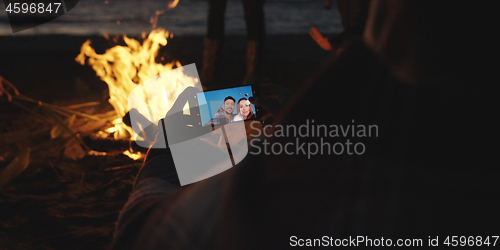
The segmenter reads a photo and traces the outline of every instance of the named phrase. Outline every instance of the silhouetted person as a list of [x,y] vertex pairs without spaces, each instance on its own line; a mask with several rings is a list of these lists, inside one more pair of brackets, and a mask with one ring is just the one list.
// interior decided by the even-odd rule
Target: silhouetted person
[[[242,85],[248,85],[262,80],[263,74],[263,70],[262,65],[264,53],[265,23],[263,5],[264,7],[264,0],[242,0],[243,4],[247,29],[246,75]],[[209,0],[208,28],[204,46],[203,61],[203,66],[201,76],[202,86],[210,88],[214,83],[216,70],[218,65],[224,41],[224,19],[227,0]]]
[[[391,239],[394,246],[397,239],[423,239],[422,246],[428,246],[428,239],[439,236],[439,245],[443,246],[447,235],[473,236],[475,245],[480,235],[484,244],[486,235],[494,235],[498,226],[500,185],[497,172],[498,138],[499,122],[497,118],[499,94],[494,91],[498,76],[489,59],[492,47],[485,45],[492,37],[495,15],[484,11],[496,9],[491,5],[460,5],[444,1],[425,2],[421,1],[380,0],[372,2],[363,41],[353,42],[338,56],[332,55],[278,113],[277,122],[284,126],[301,126],[307,121],[327,125],[378,125],[377,134],[369,137],[359,133],[348,133],[344,136],[277,136],[267,139],[274,145],[295,145],[297,141],[309,145],[344,143],[349,139],[352,144],[363,144],[365,150],[360,154],[332,154],[330,150],[310,156],[297,150],[295,154],[250,154],[236,166],[218,175],[188,186],[177,188],[169,178],[163,178],[155,172],[175,169],[167,151],[156,160],[156,165],[146,162],[139,175],[135,189],[118,222],[113,245],[115,249],[134,248],[160,249],[171,248],[256,249],[280,249],[297,245],[299,239],[338,239],[361,236],[373,239]],[[265,99],[250,99],[254,104],[268,107],[272,103]],[[152,190],[158,192],[148,196],[143,193]],[[274,103],[273,110],[280,105]]]

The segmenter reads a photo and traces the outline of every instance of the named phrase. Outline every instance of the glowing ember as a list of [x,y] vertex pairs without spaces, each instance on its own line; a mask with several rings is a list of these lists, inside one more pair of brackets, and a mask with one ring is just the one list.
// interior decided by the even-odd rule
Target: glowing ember
[[138,160],[143,158],[143,155],[139,152],[135,153],[129,152],[131,151],[127,150],[123,152],[123,154],[128,156],[129,157],[134,160]]
[[180,0],[174,0],[168,4],[168,8],[171,9],[176,7],[179,1]]
[[108,154],[105,152],[100,152],[92,150],[91,150],[87,152],[88,155],[99,156],[105,156]]
[[151,24],[153,29],[157,27],[158,21],[159,16],[163,14],[167,11],[176,7],[179,1],[180,0],[173,0],[167,5],[167,9],[163,10],[158,10],[156,11],[154,16],[151,16],[150,21]]

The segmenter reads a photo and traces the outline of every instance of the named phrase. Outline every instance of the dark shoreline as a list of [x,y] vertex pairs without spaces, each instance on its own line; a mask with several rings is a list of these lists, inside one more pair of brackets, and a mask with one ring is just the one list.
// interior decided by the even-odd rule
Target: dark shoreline
[[[77,99],[81,101],[98,101],[103,98],[101,93],[107,91],[107,87],[95,74],[91,67],[78,64],[74,59],[79,54],[81,45],[88,39],[92,40],[92,45],[99,54],[116,44],[111,40],[107,40],[101,36],[82,36],[48,35],[46,36],[0,36],[0,43],[2,48],[0,52],[0,74],[17,86],[20,92],[39,100],[45,101]],[[315,70],[322,61],[328,57],[329,53],[319,48],[308,34],[302,35],[267,35],[266,40],[266,48],[265,63],[266,75],[270,81],[288,88],[294,91]],[[219,76],[220,87],[238,86],[243,80],[245,72],[245,52],[246,40],[245,36],[226,36]],[[195,63],[200,74],[202,64],[203,42],[203,36],[174,36],[160,51],[159,56],[165,57],[165,62],[179,60],[184,65]],[[82,82],[86,85],[78,87],[76,82]]]

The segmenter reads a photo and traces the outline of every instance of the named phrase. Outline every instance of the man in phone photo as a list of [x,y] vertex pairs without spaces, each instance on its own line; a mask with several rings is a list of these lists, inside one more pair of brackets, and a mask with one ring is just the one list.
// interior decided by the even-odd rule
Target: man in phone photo
[[235,100],[232,96],[227,96],[224,100],[223,106],[220,108],[218,110],[209,122],[204,125],[204,126],[217,125],[221,125],[226,124],[232,121],[233,121],[234,116],[235,114],[233,113],[235,106]]

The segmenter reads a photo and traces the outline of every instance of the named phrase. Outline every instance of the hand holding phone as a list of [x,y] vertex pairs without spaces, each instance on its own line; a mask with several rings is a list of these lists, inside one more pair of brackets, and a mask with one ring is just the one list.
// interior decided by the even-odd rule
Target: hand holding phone
[[265,97],[261,96],[257,96],[250,98],[250,102],[265,109],[270,112],[273,117],[277,117],[281,111],[291,95],[290,90],[281,87],[275,84],[268,83],[270,84],[266,84],[260,85],[259,84],[260,92],[266,91],[270,91],[272,94]]
[[205,126],[216,126],[234,122],[250,120],[259,118],[261,114],[259,107],[251,103],[249,99],[257,95],[256,87],[248,85],[249,86],[244,86],[197,93],[196,97],[198,102],[200,120],[198,125]]

